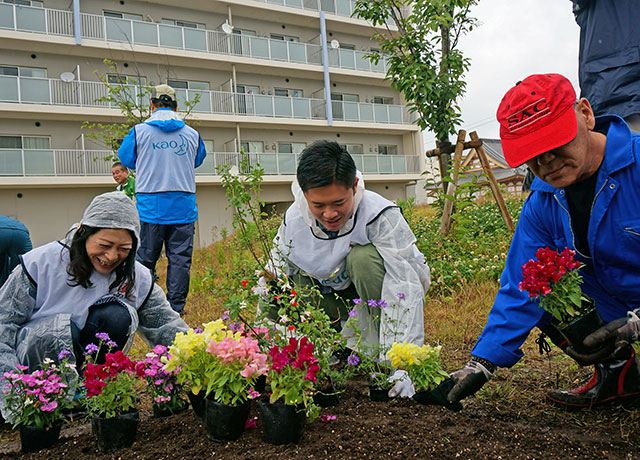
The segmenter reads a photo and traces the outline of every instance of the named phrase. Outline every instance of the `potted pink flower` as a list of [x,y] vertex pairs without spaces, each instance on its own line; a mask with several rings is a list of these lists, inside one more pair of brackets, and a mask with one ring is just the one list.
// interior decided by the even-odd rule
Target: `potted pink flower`
[[5,372],[3,376],[5,397],[8,412],[14,428],[19,427],[21,443],[23,452],[35,452],[51,446],[58,440],[63,419],[63,410],[71,406],[71,401],[75,388],[75,365],[69,363],[70,352],[62,351],[58,357],[59,364],[48,358],[43,361],[42,368],[29,373],[27,366],[18,365],[15,371]]
[[160,345],[156,345],[152,351],[146,354],[144,361],[140,361],[147,384],[146,388],[152,399],[152,404],[153,412],[155,417],[162,417],[171,415],[182,411],[188,407],[188,402],[181,397],[183,393],[182,387],[177,380],[180,369],[178,368],[171,370],[164,369],[170,357],[167,347]]
[[230,441],[238,439],[243,432],[248,415],[250,400],[258,395],[252,388],[257,378],[267,372],[267,355],[260,352],[258,341],[254,338],[235,334],[230,337],[225,337],[218,341],[211,339],[206,350],[211,357],[206,367],[204,380],[208,382],[206,389],[206,405],[205,424],[208,436],[215,441]]

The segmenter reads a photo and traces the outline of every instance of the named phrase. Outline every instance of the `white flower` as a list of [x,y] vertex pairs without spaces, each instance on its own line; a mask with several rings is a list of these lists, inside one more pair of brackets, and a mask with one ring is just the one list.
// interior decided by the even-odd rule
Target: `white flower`
[[283,317],[282,315],[280,319],[281,321],[281,322],[285,323],[289,321],[290,320],[286,317],[288,316],[283,315]]
[[239,304],[240,309],[245,309],[247,305],[246,306],[246,301],[241,301]]
[[258,285],[255,286],[251,288],[251,290],[252,293],[259,296],[263,296],[268,294],[268,288]]
[[48,365],[48,364],[52,364],[54,362],[53,360],[49,358],[45,358],[43,361],[43,364]]
[[309,311],[305,311],[304,314],[309,317],[311,316],[311,312]]

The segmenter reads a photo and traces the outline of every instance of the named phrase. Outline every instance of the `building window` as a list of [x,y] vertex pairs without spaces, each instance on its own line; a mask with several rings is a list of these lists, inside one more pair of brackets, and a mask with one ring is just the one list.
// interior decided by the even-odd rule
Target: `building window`
[[359,95],[357,94],[347,94],[335,93],[331,93],[331,100],[336,101],[355,102],[359,102]]
[[143,19],[142,15],[126,13],[109,11],[104,10],[103,12],[103,16],[111,18],[124,19],[139,21],[143,21]]
[[162,23],[165,24],[188,28],[201,29],[205,29],[205,24],[191,22],[179,20],[169,19],[162,18]]
[[246,141],[240,143],[241,147],[244,151],[246,153],[260,153],[264,152],[264,143],[261,141]]
[[382,155],[396,155],[398,154],[398,150],[397,145],[380,145],[379,143],[378,148],[378,153]]
[[293,154],[301,153],[306,147],[306,143],[278,142],[278,153],[295,153]]
[[293,42],[299,42],[299,37],[283,35],[279,34],[270,34],[270,38],[276,40],[286,41]]
[[356,46],[351,44],[348,44],[340,43],[340,49],[349,50],[356,50]]
[[361,144],[340,144],[348,153],[354,155],[354,154],[361,155],[363,154],[363,145]]
[[107,74],[107,82],[111,84],[129,84],[142,85],[146,84],[146,77],[141,76],[137,76],[114,74]]
[[186,81],[180,80],[167,80],[168,85],[175,89],[179,89],[202,90],[209,90],[209,83],[207,82]]
[[394,101],[393,97],[374,96],[372,99],[372,103],[377,104],[393,105]]
[[21,136],[0,136],[0,149],[15,149],[38,150],[46,150],[50,149],[50,137]]
[[214,152],[214,141],[212,140],[203,140],[203,143],[208,154]]
[[41,1],[29,0],[2,0],[3,3],[16,4],[16,5],[25,6],[37,7],[42,8],[43,6],[43,2]]
[[278,88],[274,88],[274,92],[275,96],[281,96],[286,97],[299,98],[303,97],[303,91],[301,90],[296,89]]
[[11,76],[31,77],[36,78],[46,78],[46,69],[38,68],[32,68],[13,66],[0,66],[0,75]]

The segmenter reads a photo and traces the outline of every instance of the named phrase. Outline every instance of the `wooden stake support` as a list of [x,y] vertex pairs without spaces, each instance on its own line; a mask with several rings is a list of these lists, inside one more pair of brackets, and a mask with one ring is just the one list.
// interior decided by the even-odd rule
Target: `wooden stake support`
[[[487,176],[492,193],[500,210],[503,220],[510,231],[514,231],[514,226],[502,195],[482,145],[482,141],[475,131],[470,133],[471,141],[465,143],[466,131],[460,129],[456,144],[442,148],[437,148],[426,152],[426,157],[437,156],[441,157],[454,151],[454,171],[452,182],[447,183],[446,191],[446,195],[452,196],[456,189],[458,180],[461,161],[463,151],[469,149],[475,149],[480,160],[483,170]],[[445,235],[450,231],[453,202],[450,198],[446,198],[443,210],[440,229],[440,234]]]

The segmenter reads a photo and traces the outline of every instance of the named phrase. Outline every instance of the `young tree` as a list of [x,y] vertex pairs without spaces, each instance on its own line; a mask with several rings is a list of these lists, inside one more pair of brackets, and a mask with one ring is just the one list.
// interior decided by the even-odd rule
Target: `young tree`
[[[441,148],[449,144],[449,134],[454,134],[461,121],[460,108],[457,101],[465,92],[466,84],[463,79],[464,73],[468,70],[470,62],[457,47],[459,38],[475,26],[476,20],[469,16],[469,10],[479,0],[357,0],[353,15],[369,21],[375,26],[383,26],[387,29],[372,36],[380,43],[380,53],[372,52],[367,55],[372,62],[377,63],[383,54],[387,56],[388,67],[386,78],[394,88],[404,95],[410,111],[418,114],[417,124],[423,129],[428,129],[435,133]],[[440,168],[443,178],[448,172],[449,154],[440,156]],[[389,21],[396,25],[397,31],[389,28]]]
[[[103,63],[109,68],[108,73],[95,72],[104,86],[104,93],[94,101],[112,107],[118,108],[124,118],[123,122],[108,123],[84,121],[81,128],[88,132],[87,137],[113,151],[114,155],[105,161],[113,160],[122,140],[128,133],[131,128],[137,124],[144,122],[151,114],[150,100],[153,88],[144,83],[144,79],[138,70],[136,77],[131,77],[121,74],[115,62],[106,58]],[[192,126],[198,123],[192,117],[193,109],[199,101],[200,94],[195,94],[191,101],[180,101],[179,108],[183,115],[184,122]],[[108,74],[116,75],[115,81],[110,81]]]

